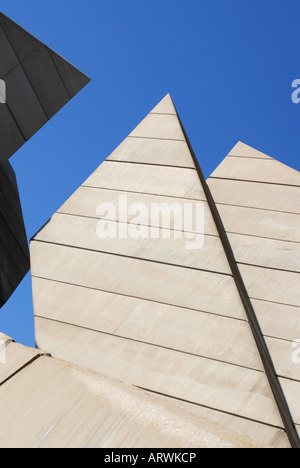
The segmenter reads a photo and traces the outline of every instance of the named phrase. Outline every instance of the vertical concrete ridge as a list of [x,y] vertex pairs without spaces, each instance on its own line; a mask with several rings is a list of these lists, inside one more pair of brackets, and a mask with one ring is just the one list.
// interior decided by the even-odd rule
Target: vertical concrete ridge
[[[245,285],[237,263],[228,237],[214,199],[205,179],[200,166],[187,135],[178,114],[177,114],[184,134],[198,173],[199,178],[205,193],[223,245],[232,273],[234,279],[246,313],[253,336],[255,341],[275,400],[287,435],[291,444],[292,448],[300,448],[300,441],[299,436],[277,374],[267,345],[261,330],[255,311],[251,302]],[[245,153],[245,144],[239,142],[231,154],[242,151],[247,155],[249,153]],[[249,157],[253,157],[253,152],[250,151]],[[250,147],[246,147],[248,152],[249,150]],[[260,157],[262,153],[256,152],[258,153]],[[266,155],[263,159],[268,159]]]

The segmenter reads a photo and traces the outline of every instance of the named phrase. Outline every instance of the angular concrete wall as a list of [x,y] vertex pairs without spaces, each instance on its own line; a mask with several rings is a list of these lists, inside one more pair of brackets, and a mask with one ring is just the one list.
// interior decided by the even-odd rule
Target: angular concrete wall
[[[230,415],[232,423],[241,426],[244,437],[252,436],[249,421],[255,421],[263,431],[273,426],[284,439],[283,425],[269,385],[253,335],[199,175],[171,98],[167,96],[73,195],[34,238],[31,243],[32,279],[37,344],[40,348],[50,351],[53,355],[172,399],[188,403],[198,410],[205,408],[207,418],[212,421]],[[187,250],[185,238],[163,238],[163,232],[168,226],[149,219],[146,209],[138,219],[120,217],[116,219],[109,212],[99,214],[97,207],[102,203],[118,204],[121,196],[126,196],[128,204],[141,203],[148,209],[154,203],[202,204],[205,222],[203,247],[197,250]],[[130,227],[136,229],[160,227],[158,238],[99,239],[96,233],[98,222],[104,218],[107,229]],[[177,229],[176,219],[172,220],[173,234]]]
[[238,143],[211,176],[208,182],[219,211],[237,262],[272,358],[279,379],[296,425],[300,423],[300,408],[299,404],[300,384],[300,372],[299,363],[292,357],[295,352],[294,341],[300,338],[300,293],[299,284],[300,262],[300,173],[242,143]]
[[29,270],[30,266],[29,253],[28,245],[20,202],[16,178],[13,170],[8,161],[0,169],[0,308],[6,302]]

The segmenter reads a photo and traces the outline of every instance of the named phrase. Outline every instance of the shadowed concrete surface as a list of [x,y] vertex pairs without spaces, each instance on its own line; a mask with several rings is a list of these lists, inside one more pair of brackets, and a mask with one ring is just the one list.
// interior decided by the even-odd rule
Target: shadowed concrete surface
[[[245,438],[253,438],[253,423],[263,431],[275,431],[277,439],[289,444],[279,408],[242,300],[212,209],[212,203],[195,164],[191,150],[171,99],[168,94],[128,137],[83,184],[31,241],[32,281],[37,345],[54,356],[162,396],[176,405],[184,401],[197,411],[204,411],[209,422],[220,421],[226,416]],[[210,179],[209,184],[216,203],[229,209],[236,204],[240,208],[265,210],[277,199],[276,216],[282,212],[290,220],[293,239],[300,235],[297,220],[297,172],[289,169],[277,191],[273,189],[273,181],[278,182],[281,170],[276,161],[251,149],[242,155],[246,165],[251,156],[250,168],[245,171],[236,147],[231,157],[238,164],[228,172],[236,184],[249,184],[257,169],[260,175],[252,191],[254,200],[246,200],[247,185],[233,194],[217,184],[231,182],[220,176]],[[203,244],[200,249],[187,250],[184,236],[163,236],[166,227],[149,217],[147,209],[137,219],[133,216],[127,218],[98,210],[99,205],[106,203],[118,205],[120,198],[130,204],[142,203],[148,209],[155,203],[202,206],[205,224],[192,232],[203,236]],[[277,247],[270,243],[262,250],[254,237],[250,239],[236,229],[230,239],[234,253],[245,257],[243,267],[250,268],[254,253],[259,258],[257,263],[266,275],[270,266],[270,278],[260,280],[260,287],[270,299],[270,289],[276,295],[270,279],[277,274],[281,277],[288,262],[291,266],[288,275],[296,275],[299,271],[298,254],[290,255],[286,244],[282,248],[287,257],[281,259]],[[99,238],[96,233],[99,220],[106,223],[107,228],[119,232],[123,225],[130,229],[156,228],[157,237]],[[278,296],[275,302],[290,308],[298,306],[298,290],[295,286],[285,292],[286,301]],[[266,333],[272,356],[279,356],[283,343]],[[283,387],[287,384],[291,367],[283,363],[274,379],[283,378]],[[266,164],[272,164],[266,185],[261,178]],[[172,230],[180,232],[175,214],[171,222]],[[249,292],[255,286],[244,278]],[[275,221],[277,232],[284,231]],[[295,390],[286,385],[288,394]],[[256,293],[253,299],[260,300],[260,294]],[[285,232],[285,242],[291,241]],[[251,218],[244,214],[250,225]],[[266,231],[273,228],[267,223]],[[276,242],[276,234],[270,238]]]
[[29,252],[27,238],[23,218],[16,177],[14,172],[9,162],[5,162],[0,169],[0,308],[4,305],[28,271],[30,267]]
[[76,94],[90,81],[85,75],[26,31],[0,12],[0,77],[6,84],[6,103],[0,105],[0,139],[1,143],[0,152],[0,164],[6,161],[51,118]]

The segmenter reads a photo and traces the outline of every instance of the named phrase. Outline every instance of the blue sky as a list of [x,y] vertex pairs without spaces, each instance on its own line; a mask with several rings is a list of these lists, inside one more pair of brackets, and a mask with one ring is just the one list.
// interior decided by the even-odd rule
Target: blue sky
[[[80,93],[23,147],[10,160],[17,174],[28,238],[32,237],[64,202],[166,94],[170,92],[204,173],[207,178],[238,140],[242,141],[299,170],[300,166],[300,104],[294,104],[291,99],[293,79],[300,79],[300,27],[300,0],[169,0],[25,0],[0,0],[1,11],[72,63],[92,78],[92,82]],[[23,344],[34,346],[34,333],[31,279],[30,272],[0,312],[0,330]]]

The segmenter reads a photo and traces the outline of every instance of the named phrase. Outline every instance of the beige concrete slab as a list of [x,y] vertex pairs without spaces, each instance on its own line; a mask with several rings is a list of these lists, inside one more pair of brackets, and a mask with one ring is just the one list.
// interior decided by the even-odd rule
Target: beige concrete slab
[[144,261],[127,258],[118,256],[86,251],[79,249],[33,241],[31,245],[32,275],[38,277],[45,278],[87,287],[151,300],[168,304],[244,319],[245,313],[234,280],[230,276],[205,272],[150,262],[145,265]]
[[228,234],[229,240],[233,249],[237,262],[260,266],[285,270],[289,271],[300,272],[300,244],[282,241],[235,234]]
[[284,184],[296,186],[300,187],[300,173],[297,171],[275,160],[258,159],[238,157],[226,157],[223,161],[212,174],[210,178],[220,178],[251,181],[276,184]]
[[178,119],[177,115],[157,114],[152,113],[147,116],[135,129],[129,136],[139,137],[144,138],[154,138],[172,140],[185,140],[185,138]]
[[239,365],[263,371],[263,367],[248,323],[223,317],[170,306],[118,295],[35,278],[33,278],[34,300],[35,315],[46,318],[72,324],[80,327],[87,328],[173,349]]
[[[293,346],[293,342],[287,341],[271,338],[266,337],[266,342],[272,357],[275,366],[276,372],[279,376],[295,380],[300,381],[300,363],[293,359],[293,354],[295,354],[295,349]],[[299,350],[297,357],[300,356]],[[300,334],[299,337],[300,340]]]
[[284,431],[275,428],[197,406],[178,402],[144,392],[90,371],[87,371],[58,360],[41,357],[23,371],[22,377],[6,383],[0,390],[0,411],[2,423],[0,427],[0,447],[55,447],[74,448],[85,447],[127,448],[228,447],[289,447]]
[[[0,386],[11,376],[17,372],[25,366],[35,358],[41,354],[41,351],[37,350],[38,349],[29,348],[13,342],[7,341],[5,351],[5,359],[3,359],[3,355],[1,352],[0,375]],[[1,361],[5,360],[5,362]]]
[[260,299],[272,302],[276,302],[293,306],[300,307],[300,300],[299,275],[298,273],[291,273],[289,272],[256,267],[245,265],[239,265],[240,270],[250,297],[256,299]]
[[300,314],[300,308],[281,304],[252,299],[252,303],[260,324],[263,334],[267,336],[284,339],[285,340],[293,341],[300,338],[300,322],[299,318]]
[[[36,236],[36,240],[110,253],[187,267],[220,272],[231,275],[231,271],[220,239],[214,236],[208,236],[177,232],[164,229],[158,229],[153,232],[151,228],[122,223],[113,222],[60,214],[55,214],[48,223]],[[141,234],[147,238],[142,239],[137,237]],[[102,238],[108,234],[109,238]],[[159,238],[151,238],[155,235]]]
[[8,342],[13,341],[12,338],[11,338],[8,336],[0,332],[0,341],[3,345],[4,344]]
[[178,166],[181,167],[195,168],[195,166],[186,142],[185,141],[148,139],[130,137],[124,140],[121,144],[107,159],[107,161],[120,161],[140,163],[150,164]]
[[244,441],[244,445],[250,448],[261,447],[266,448],[270,447],[277,448],[290,448],[290,444],[285,432],[283,430],[252,421],[243,418],[231,416],[230,414],[223,413],[196,405],[176,401],[176,405],[178,404],[187,411],[192,413],[202,420],[205,418],[209,423],[214,422],[219,425],[228,427],[228,437],[233,429],[238,435],[237,440],[241,440]]
[[287,241],[300,242],[300,216],[296,214],[283,213],[274,211],[264,210],[219,204],[217,207],[227,232],[245,234],[261,237],[270,238]]
[[151,112],[152,113],[172,114],[175,114],[176,116],[176,111],[172,100],[170,94],[166,95],[160,102]]
[[[48,348],[53,350],[53,355],[128,383],[171,396],[266,423],[281,426],[279,414],[264,373],[185,354],[170,350],[135,342],[133,341],[55,322],[36,318],[37,328],[37,342],[48,343]],[[82,353],[83,345],[86,352]]]
[[232,156],[243,156],[249,158],[269,159],[273,159],[271,158],[265,154],[239,141],[229,153]]
[[280,382],[286,398],[295,424],[299,425],[300,423],[300,408],[299,404],[300,386],[300,382],[296,381],[289,380],[284,378],[280,378]]
[[[128,221],[133,224],[151,225],[155,227],[178,229],[183,224],[182,215],[184,212],[185,206],[189,206],[193,213],[196,212],[198,201],[185,199],[164,197],[152,195],[108,190],[103,190],[95,188],[81,187],[66,201],[66,203],[57,211],[61,213],[98,218],[114,220],[120,221],[120,203],[122,207],[126,196],[127,208],[136,203],[140,203],[146,208],[139,213],[139,220],[135,220],[135,215],[128,216]],[[204,230],[205,234],[218,235],[218,233],[209,207],[206,201],[200,200],[204,208]],[[105,203],[111,203],[116,209],[115,217],[111,216],[108,212],[102,216],[98,210],[99,205]],[[151,214],[152,209],[158,205],[162,214],[158,222]],[[197,227],[195,229],[198,233]]]
[[134,164],[104,162],[85,182],[82,186],[97,187],[104,189],[107,188],[122,191],[132,191],[140,193],[146,193],[196,199],[199,200],[206,200],[203,189],[201,186],[196,170],[182,168],[168,167]]
[[212,192],[212,194],[216,203],[228,204],[238,206],[246,206],[246,207],[280,211],[299,214],[300,212],[299,200],[300,196],[300,188],[291,186],[283,186],[250,182],[245,182],[229,180],[209,179],[208,184]]

